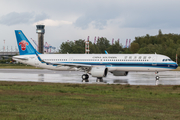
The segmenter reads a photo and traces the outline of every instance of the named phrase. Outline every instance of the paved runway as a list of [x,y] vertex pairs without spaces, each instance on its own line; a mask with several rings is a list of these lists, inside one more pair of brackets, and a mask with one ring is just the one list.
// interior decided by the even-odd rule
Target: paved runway
[[[81,77],[83,73],[84,72],[72,71],[74,72],[60,71],[55,71],[43,69],[0,69],[0,81],[25,81],[40,82],[44,82],[63,83],[82,83],[81,80],[82,80]],[[103,82],[99,84],[108,84],[106,83],[113,84],[121,84],[140,85],[159,85],[157,84],[166,85],[180,85],[180,71],[167,71],[165,72],[159,72],[160,80],[158,81],[155,80],[155,73],[153,72],[129,72],[128,76],[114,76],[110,73],[108,73],[107,77],[103,78]],[[90,82],[85,84],[88,84],[96,83],[96,78],[90,76],[89,81]]]

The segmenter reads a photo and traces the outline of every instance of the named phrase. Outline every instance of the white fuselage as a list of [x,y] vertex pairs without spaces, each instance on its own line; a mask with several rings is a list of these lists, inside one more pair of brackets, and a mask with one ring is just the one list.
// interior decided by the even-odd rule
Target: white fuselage
[[[82,64],[96,66],[105,66],[107,67],[109,72],[116,71],[145,71],[143,72],[150,71],[164,71],[176,69],[178,67],[176,63],[172,61],[169,57],[163,55],[155,54],[39,54],[42,60],[47,61],[45,62],[57,63],[76,64]],[[21,55],[17,56],[14,56],[13,59],[19,62],[30,65],[42,68],[54,70],[65,71],[70,71],[79,70],[77,69],[79,68],[60,65],[55,66],[51,65],[47,65],[46,63],[42,63],[37,59],[36,55]]]

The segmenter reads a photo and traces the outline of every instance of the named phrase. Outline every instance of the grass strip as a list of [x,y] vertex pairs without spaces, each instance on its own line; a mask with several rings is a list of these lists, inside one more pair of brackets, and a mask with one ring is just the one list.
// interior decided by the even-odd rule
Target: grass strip
[[111,84],[71,84],[51,83],[29,82],[0,82],[0,116],[1,120],[5,120],[9,119],[14,120],[45,120],[43,119],[51,120],[70,119],[74,120],[84,119],[88,120],[101,119],[105,120],[114,119],[135,119],[139,120],[146,119],[146,120],[159,119],[167,120],[172,119],[180,119],[180,86],[136,86],[129,85]]
[[42,68],[38,68],[33,66],[22,64],[0,64],[0,69],[40,69]]

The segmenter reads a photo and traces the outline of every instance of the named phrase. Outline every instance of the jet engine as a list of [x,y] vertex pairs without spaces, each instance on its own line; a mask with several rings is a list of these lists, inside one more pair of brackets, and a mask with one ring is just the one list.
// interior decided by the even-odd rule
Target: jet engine
[[93,68],[92,66],[91,73],[92,77],[106,77],[106,76],[108,72],[108,68],[107,68],[104,66],[94,66]]
[[128,71],[115,71],[111,72],[114,76],[127,76],[128,75]]

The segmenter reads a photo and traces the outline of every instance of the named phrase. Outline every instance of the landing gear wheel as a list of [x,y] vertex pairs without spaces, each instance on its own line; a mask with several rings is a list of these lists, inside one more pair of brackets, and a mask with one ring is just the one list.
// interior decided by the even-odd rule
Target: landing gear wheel
[[98,77],[96,80],[96,82],[103,82],[103,78],[102,77]]
[[89,79],[89,75],[87,74],[83,74],[82,77],[82,82],[89,82],[88,77]]
[[83,74],[82,77],[83,81],[84,80],[89,78],[89,75],[87,74]]
[[159,80],[160,77],[158,76],[154,77],[157,79],[155,80]]

